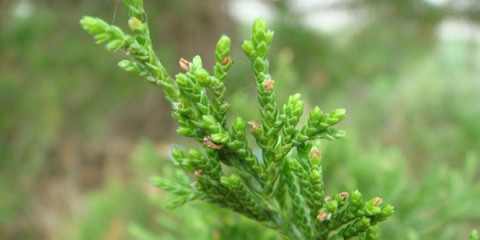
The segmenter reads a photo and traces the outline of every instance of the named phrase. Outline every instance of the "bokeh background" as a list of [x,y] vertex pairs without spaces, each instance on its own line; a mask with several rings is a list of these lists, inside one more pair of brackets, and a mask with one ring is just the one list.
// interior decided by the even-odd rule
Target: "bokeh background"
[[[270,59],[279,103],[283,103],[289,95],[298,92],[302,94],[308,111],[316,105],[327,111],[343,106],[349,115],[341,126],[349,133],[345,140],[324,144],[323,157],[326,190],[330,193],[358,189],[368,198],[379,196],[396,207],[396,214],[380,226],[381,239],[398,240],[430,240],[465,239],[471,229],[480,226],[480,70],[480,2],[474,0],[203,0],[145,0],[155,49],[171,74],[179,70],[178,59],[201,55],[208,66],[212,66],[215,43],[223,32],[232,38],[234,64],[226,83],[232,108],[229,117],[241,116],[249,120],[259,119],[250,65],[240,48],[243,39],[248,38],[253,20],[258,17],[265,17],[275,33]],[[174,144],[195,145],[175,133],[177,124],[171,119],[169,106],[158,89],[116,67],[116,63],[124,57],[122,53],[108,53],[80,28],[78,21],[84,15],[98,16],[127,30],[127,15],[121,0],[0,0],[0,239],[143,239],[280,239],[275,233],[239,216],[202,203],[193,203],[176,210],[164,208],[169,195],[150,186],[149,177],[155,175],[174,176],[175,171],[169,160],[169,149]]]

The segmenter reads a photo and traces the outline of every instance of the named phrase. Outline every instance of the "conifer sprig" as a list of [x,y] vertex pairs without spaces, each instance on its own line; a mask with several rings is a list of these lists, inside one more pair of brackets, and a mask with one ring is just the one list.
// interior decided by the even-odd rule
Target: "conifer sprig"
[[[299,93],[290,96],[282,107],[278,109],[275,94],[275,82],[269,72],[268,54],[274,33],[269,30],[265,21],[259,18],[255,21],[250,39],[244,42],[242,48],[251,62],[255,77],[262,119],[260,124],[237,117],[230,129],[226,121],[229,104],[226,100],[226,89],[224,84],[227,74],[233,63],[230,53],[230,39],[225,35],[221,37],[216,46],[213,74],[203,68],[201,56],[195,56],[191,61],[180,59],[179,64],[183,71],[173,78],[162,65],[153,48],[142,0],[123,0],[130,17],[128,24],[133,34],[128,34],[98,18],[84,17],[80,22],[84,29],[95,37],[97,44],[104,44],[109,51],[123,50],[129,58],[117,64],[126,71],[144,77],[146,81],[161,87],[172,107],[173,117],[179,122],[178,134],[195,139],[202,145],[204,151],[192,149],[185,151],[174,147],[172,154],[175,164],[191,173],[193,182],[182,173],[176,183],[160,177],[152,177],[152,184],[177,196],[169,203],[169,207],[177,207],[194,200],[202,200],[230,209],[280,232],[286,239],[327,240],[350,239],[357,236],[366,240],[378,239],[376,225],[393,214],[393,208],[389,205],[382,206],[382,201],[379,197],[364,202],[359,191],[336,193],[330,197],[325,194],[319,146],[321,140],[336,140],[344,137],[345,133],[332,127],[346,117],[344,108],[325,113],[317,107],[311,111],[307,122],[304,126],[296,127],[305,108]],[[254,155],[246,137],[247,124],[251,126],[251,132],[262,152],[261,158]],[[473,232],[471,239],[476,239]],[[228,168],[234,171],[223,171]]]

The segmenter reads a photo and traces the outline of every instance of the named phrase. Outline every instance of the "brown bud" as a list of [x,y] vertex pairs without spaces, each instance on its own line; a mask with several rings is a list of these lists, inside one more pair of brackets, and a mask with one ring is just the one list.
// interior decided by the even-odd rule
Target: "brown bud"
[[194,172],[194,175],[197,177],[203,176],[203,171],[202,170],[198,170]]
[[325,221],[328,216],[328,212],[324,211],[326,212],[322,212],[317,215],[317,219],[321,222]]
[[255,133],[257,129],[261,127],[260,124],[259,124],[254,121],[250,121],[246,122],[252,127],[252,132],[253,132]]
[[265,89],[268,91],[272,91],[274,88],[275,82],[272,80],[266,80],[263,84]]
[[314,158],[312,157],[317,156],[319,159],[321,156],[321,151],[319,150],[313,149],[315,150],[312,150],[310,154],[310,158]]
[[219,111],[221,113],[226,113],[228,110],[230,106],[230,104],[226,102],[225,102],[220,106]]
[[379,197],[375,203],[375,206],[378,206],[382,204],[383,203],[383,199],[380,198]]
[[225,57],[222,61],[222,65],[224,65],[224,66],[231,62],[231,58],[232,57],[229,56]]
[[220,149],[224,146],[216,144],[212,141],[210,136],[205,136],[203,140],[203,143],[208,147],[214,149]]
[[159,79],[156,83],[157,86],[161,86],[162,84],[162,83]]
[[330,196],[326,195],[324,198],[324,201],[327,202],[330,200]]
[[182,109],[183,108],[183,104],[179,103],[177,106],[178,109]]
[[131,17],[129,20],[129,24],[130,24],[132,28],[134,28],[138,27],[137,22],[136,22],[134,17]]
[[197,182],[195,182],[194,185],[195,188],[197,188],[201,185]]
[[342,192],[338,194],[338,196],[343,197],[343,201],[344,201],[348,198],[349,194],[346,192]]
[[185,71],[185,72],[189,72],[190,68],[189,67],[189,63],[190,65],[189,61],[185,60],[186,59],[181,58],[179,62],[181,69]]
[[221,107],[224,108],[228,108],[230,104],[227,102],[223,102],[225,103],[222,103]]

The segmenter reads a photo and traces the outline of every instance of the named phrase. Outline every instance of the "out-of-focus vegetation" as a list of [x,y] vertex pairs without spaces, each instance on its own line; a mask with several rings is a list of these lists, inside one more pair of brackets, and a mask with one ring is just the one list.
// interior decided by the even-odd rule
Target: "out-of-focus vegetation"
[[[104,54],[79,27],[78,21],[83,14],[96,15],[120,23],[126,22],[124,9],[112,1],[35,1],[19,0],[0,2],[0,239],[276,239],[271,233],[254,223],[211,206],[197,203],[173,211],[163,208],[168,195],[153,189],[147,181],[152,174],[169,173],[173,176],[165,143],[183,143],[185,139],[176,137],[168,108],[161,92],[118,69],[113,62],[120,59],[118,55]],[[295,90],[310,98],[306,105],[321,105],[328,111],[340,105],[348,109],[349,115],[342,127],[347,129],[347,139],[324,147],[324,171],[327,190],[334,192],[357,188],[368,198],[377,194],[396,207],[396,214],[378,230],[383,239],[465,239],[470,229],[480,225],[480,213],[476,205],[480,191],[478,159],[480,154],[480,54],[478,39],[439,38],[439,30],[447,20],[463,21],[478,29],[480,18],[480,6],[476,0],[438,4],[413,0],[391,1],[338,1],[322,11],[348,8],[359,23],[350,28],[335,32],[321,32],[302,25],[303,12],[291,7],[293,1],[265,1],[275,15],[272,21],[276,33],[272,61],[280,102]],[[232,46],[238,46],[247,33],[242,32],[242,25],[231,18],[227,11],[228,1],[212,0],[144,1],[151,17],[152,35],[163,62],[169,69],[176,69],[179,57],[191,58],[195,52],[208,59],[220,34],[225,32],[233,38]],[[250,111],[255,99],[249,67],[238,62],[232,68],[227,85],[234,113],[248,119],[259,119],[259,113]],[[233,58],[244,58],[239,49],[233,49]]]
[[167,198],[156,190],[144,176],[149,175],[160,174],[168,178],[175,179],[180,172],[174,168],[170,161],[166,161],[162,153],[164,149],[157,147],[151,141],[143,140],[132,152],[132,156],[129,165],[134,171],[129,182],[122,184],[112,180],[106,186],[104,191],[93,194],[89,198],[87,205],[91,211],[89,215],[79,221],[75,227],[75,239],[139,239],[144,240],[163,239],[167,240],[174,239],[234,239],[264,239],[268,240],[279,239],[274,231],[262,228],[256,223],[217,207],[198,202],[174,210],[165,208]]

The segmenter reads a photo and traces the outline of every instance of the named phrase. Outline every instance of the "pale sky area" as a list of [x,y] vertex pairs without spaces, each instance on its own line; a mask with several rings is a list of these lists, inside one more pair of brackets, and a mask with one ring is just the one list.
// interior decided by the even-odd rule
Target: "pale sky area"
[[[295,11],[301,13],[303,17],[302,22],[309,27],[324,32],[336,32],[355,28],[357,24],[361,24],[363,16],[360,12],[352,13],[349,10],[331,6],[337,6],[342,4],[345,0],[295,0],[291,7]],[[229,9],[229,13],[237,20],[243,23],[248,24],[258,17],[262,17],[268,20],[273,18],[274,12],[269,5],[262,1],[256,0],[236,0],[231,2]],[[445,19],[437,30],[438,36],[444,40],[469,40],[474,39],[480,42],[480,27],[462,20],[456,19]],[[430,3],[437,5],[447,4],[450,0],[424,0]],[[466,2],[465,0],[455,0],[455,5],[460,6]]]

